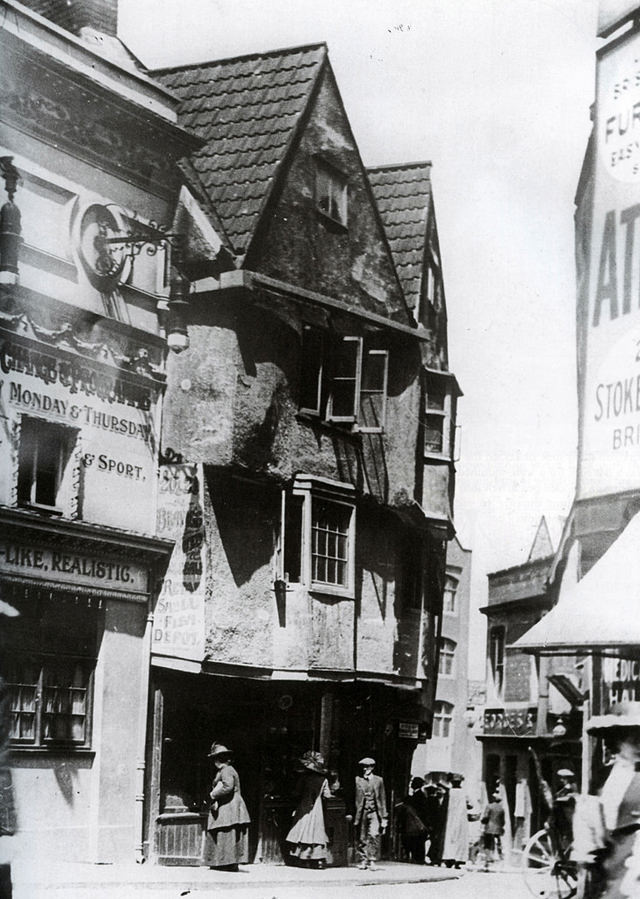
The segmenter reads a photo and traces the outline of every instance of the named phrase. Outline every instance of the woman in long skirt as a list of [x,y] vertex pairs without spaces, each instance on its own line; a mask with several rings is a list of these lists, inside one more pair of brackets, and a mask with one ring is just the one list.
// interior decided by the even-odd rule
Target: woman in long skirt
[[290,855],[294,864],[309,867],[326,868],[328,837],[325,829],[324,818],[323,799],[329,798],[331,794],[326,777],[327,773],[322,755],[318,752],[308,751],[299,759],[302,771],[298,786],[298,805],[294,814],[294,823],[286,837],[286,841],[290,846]]
[[230,870],[237,870],[238,864],[249,862],[248,832],[250,817],[240,791],[240,783],[238,773],[230,763],[232,752],[221,744],[214,743],[209,754],[216,768],[216,773],[210,794],[211,804],[204,841],[203,865]]

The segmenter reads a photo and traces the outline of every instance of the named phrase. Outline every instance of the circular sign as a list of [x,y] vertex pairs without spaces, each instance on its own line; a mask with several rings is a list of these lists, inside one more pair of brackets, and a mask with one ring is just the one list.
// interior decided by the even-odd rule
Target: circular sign
[[[127,260],[126,248],[124,242],[126,235],[124,225],[119,216],[108,207],[98,204],[92,204],[86,208],[80,219],[79,228],[79,255],[88,277],[93,286],[101,292],[111,292],[123,280],[123,273]],[[124,238],[122,243],[112,242],[115,238]]]

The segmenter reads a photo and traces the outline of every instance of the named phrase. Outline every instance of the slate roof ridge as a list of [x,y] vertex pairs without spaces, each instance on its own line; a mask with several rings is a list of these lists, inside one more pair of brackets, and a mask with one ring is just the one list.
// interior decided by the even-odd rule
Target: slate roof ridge
[[421,168],[430,170],[433,166],[432,160],[425,160],[423,161],[402,162],[375,166],[367,166],[367,172],[376,172],[416,168]]
[[248,53],[222,58],[207,59],[196,62],[152,69],[147,73],[151,76],[185,71],[212,66],[225,65],[233,63],[249,61],[255,59],[283,56],[323,49],[328,53],[328,44],[324,41],[291,46],[269,51]]

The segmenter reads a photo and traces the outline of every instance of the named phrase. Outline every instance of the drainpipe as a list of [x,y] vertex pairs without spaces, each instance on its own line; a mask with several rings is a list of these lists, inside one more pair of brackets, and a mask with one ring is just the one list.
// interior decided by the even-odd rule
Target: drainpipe
[[[153,616],[152,593],[149,594],[148,607],[141,656],[140,702],[139,702],[137,755],[135,789],[135,854],[136,862],[140,864],[145,863],[144,848],[144,815],[145,793],[146,747],[146,738],[150,684],[151,650],[151,642],[154,614]],[[152,583],[155,583],[155,571]]]

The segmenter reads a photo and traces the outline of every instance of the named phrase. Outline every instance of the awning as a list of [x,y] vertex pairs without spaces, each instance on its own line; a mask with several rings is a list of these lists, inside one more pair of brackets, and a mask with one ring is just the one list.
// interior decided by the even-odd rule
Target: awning
[[561,589],[558,603],[543,618],[512,645],[514,649],[546,655],[595,653],[605,655],[628,656],[640,651],[640,513],[638,513],[604,554],[581,580]]

